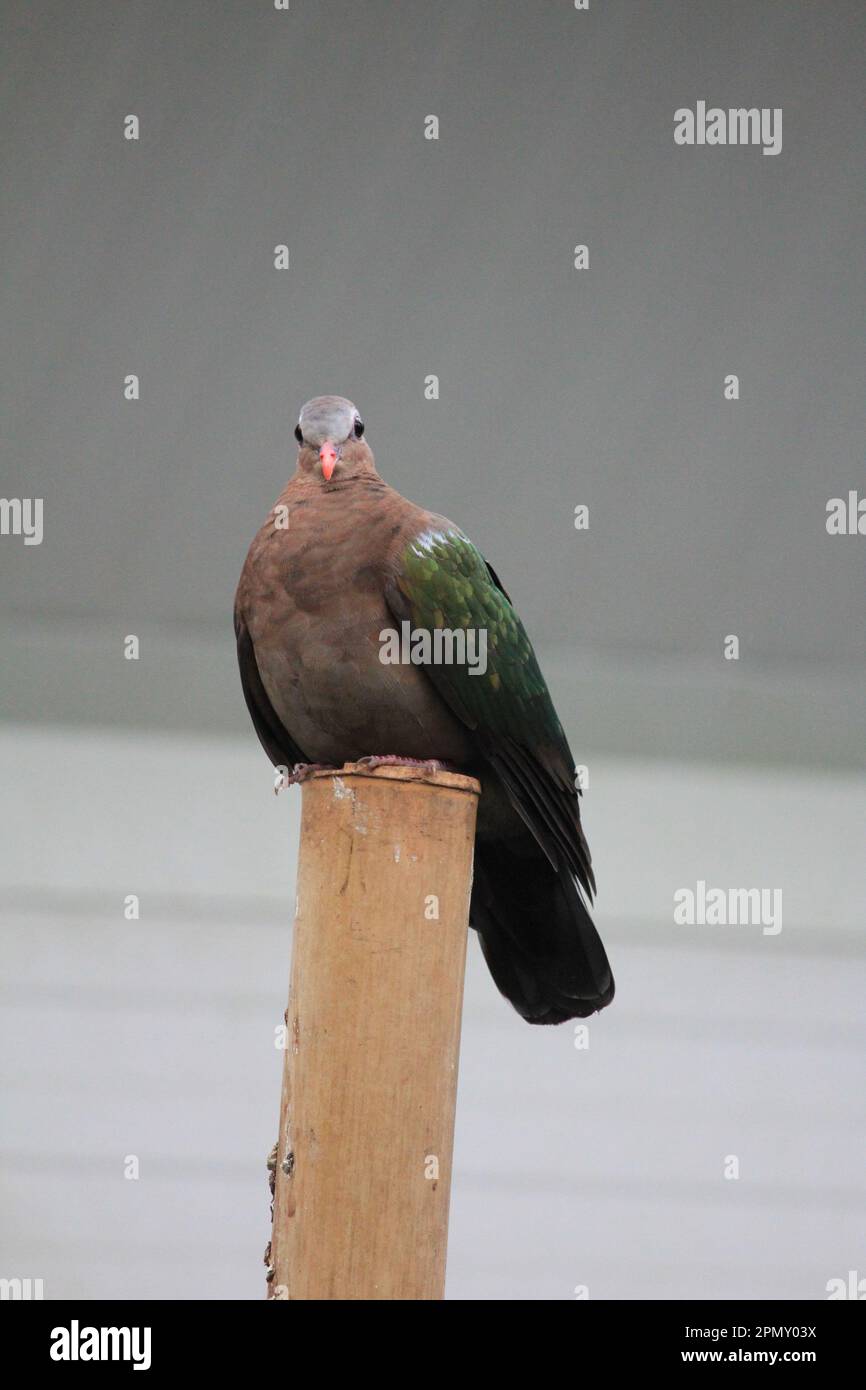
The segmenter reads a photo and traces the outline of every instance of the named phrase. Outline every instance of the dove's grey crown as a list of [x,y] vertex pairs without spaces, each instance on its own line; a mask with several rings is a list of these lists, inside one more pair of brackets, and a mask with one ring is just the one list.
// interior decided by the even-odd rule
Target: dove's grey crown
[[353,433],[356,420],[360,418],[358,410],[351,401],[343,397],[330,395],[312,398],[302,406],[299,418],[299,425],[306,443],[319,446],[327,440],[337,443],[345,440]]

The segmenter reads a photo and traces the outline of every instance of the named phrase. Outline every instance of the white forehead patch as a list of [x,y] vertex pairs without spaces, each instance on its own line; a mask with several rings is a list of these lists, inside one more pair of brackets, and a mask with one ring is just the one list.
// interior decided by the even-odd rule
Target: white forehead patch
[[299,418],[299,424],[306,442],[318,446],[328,440],[341,443],[352,434],[358,413],[353,403],[345,398],[337,396],[323,396],[311,399],[302,408]]

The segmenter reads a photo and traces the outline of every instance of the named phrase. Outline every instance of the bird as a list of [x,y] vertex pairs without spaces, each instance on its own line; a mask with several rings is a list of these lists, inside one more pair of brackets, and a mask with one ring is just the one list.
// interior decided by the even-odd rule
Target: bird
[[[274,767],[287,769],[286,783],[300,782],[318,767],[339,768],[350,762],[419,764],[461,772],[480,780],[470,918],[495,985],[527,1023],[541,1025],[588,1017],[612,1002],[614,977],[589,909],[596,889],[589,848],[583,831],[574,759],[524,625],[492,566],[458,525],[407,500],[380,477],[359,410],[345,397],[325,394],[303,404],[294,433],[298,446],[296,469],[250,545],[235,596],[234,625],[242,690],[255,731]],[[457,633],[484,635],[485,661],[459,660],[384,661],[382,635],[400,630],[432,638]]]

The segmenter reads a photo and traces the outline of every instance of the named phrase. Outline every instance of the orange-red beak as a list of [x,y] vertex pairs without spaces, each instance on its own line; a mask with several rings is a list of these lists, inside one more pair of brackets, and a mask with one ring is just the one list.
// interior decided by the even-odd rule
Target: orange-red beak
[[319,451],[319,456],[321,464],[323,477],[326,482],[329,482],[332,476],[339,456],[337,450],[332,442],[328,440],[323,443]]

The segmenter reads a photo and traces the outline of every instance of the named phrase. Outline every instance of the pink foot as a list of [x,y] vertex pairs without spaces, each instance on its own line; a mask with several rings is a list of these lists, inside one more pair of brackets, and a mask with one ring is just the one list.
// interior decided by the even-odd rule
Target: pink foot
[[298,785],[302,783],[312,774],[317,771],[338,771],[339,769],[326,764],[310,763],[299,763],[294,766],[290,774],[284,774],[275,787],[275,794],[294,785]]
[[386,755],[368,755],[357,760],[358,764],[371,769],[382,766],[399,766],[414,767],[430,773],[455,770],[443,761],[435,760],[420,760],[393,754]]

